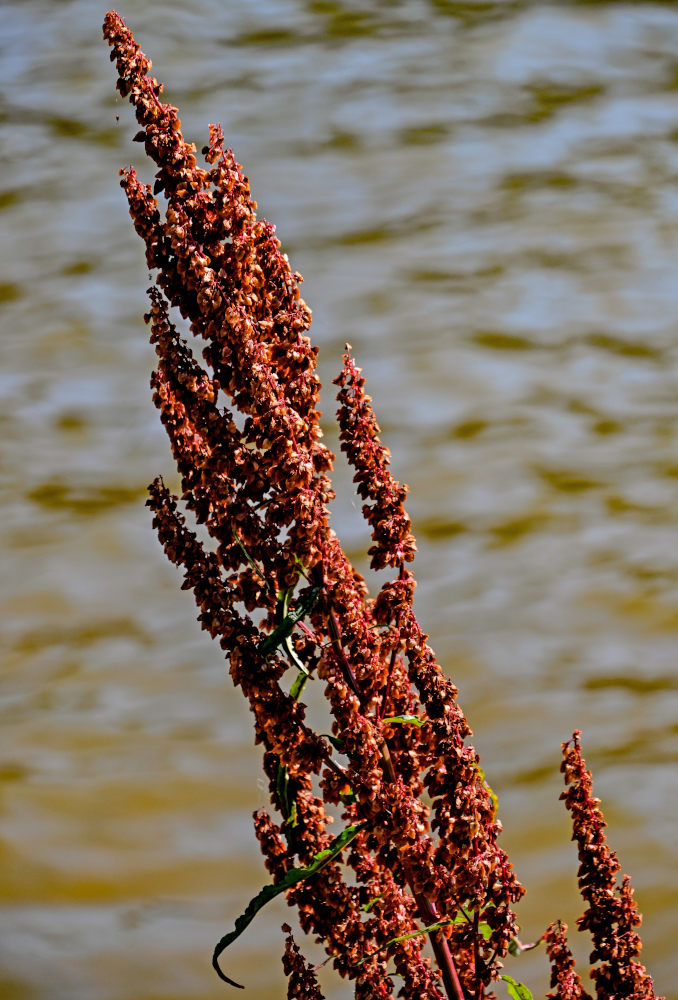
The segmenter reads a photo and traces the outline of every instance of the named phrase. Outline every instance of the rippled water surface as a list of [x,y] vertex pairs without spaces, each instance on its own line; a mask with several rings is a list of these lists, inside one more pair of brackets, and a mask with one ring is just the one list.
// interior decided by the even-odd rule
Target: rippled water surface
[[[208,121],[220,121],[294,264],[304,275],[325,386],[336,375],[346,339],[364,368],[398,477],[408,480],[417,539],[418,610],[445,667],[458,684],[488,774],[500,798],[506,845],[529,892],[520,911],[526,939],[538,935],[550,919],[577,917],[576,862],[560,795],[559,742],[580,726],[616,847],[644,912],[644,956],[659,992],[678,999],[678,674],[675,661],[678,630],[678,10],[674,4],[532,2],[196,0],[173,4],[130,0],[123,12],[181,110],[185,131],[202,146]],[[1,223],[0,460],[2,575],[0,598],[0,993],[9,1000],[203,1000],[223,994],[208,965],[212,946],[265,879],[249,815],[267,800],[246,712],[216,646],[197,628],[193,604],[155,542],[144,503],[145,485],[160,471],[172,478],[170,455],[147,389],[152,356],[142,319],[147,274],[115,171],[140,154],[131,113],[114,95],[115,76],[99,31],[105,9],[90,1],[17,0],[0,4]],[[288,913],[278,900],[234,947],[229,969],[248,984],[253,1000],[284,996],[279,925]],[[367,538],[342,459],[337,470],[336,528],[361,566]],[[547,978],[542,954],[506,969],[543,997]],[[329,998],[340,1000],[351,991],[327,978]],[[333,399],[323,402],[331,442]]]

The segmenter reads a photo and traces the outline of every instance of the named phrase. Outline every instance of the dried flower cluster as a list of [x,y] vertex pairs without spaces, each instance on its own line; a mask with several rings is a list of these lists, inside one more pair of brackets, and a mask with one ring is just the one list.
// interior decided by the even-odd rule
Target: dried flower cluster
[[583,988],[580,978],[575,969],[575,962],[567,942],[567,924],[556,921],[551,924],[545,933],[546,949],[551,965],[551,987],[556,987],[555,991],[546,995],[553,1000],[591,1000],[590,996]]
[[[315,348],[307,336],[311,316],[271,224],[257,218],[247,179],[214,124],[199,167],[194,145],[184,141],[176,108],[160,100],[163,87],[149,73],[151,64],[118,14],[107,13],[103,30],[117,64],[119,92],[133,103],[141,130],[135,136],[158,169],[151,189],[131,167],[120,172],[135,228],[145,242],[148,267],[156,274],[146,318],[159,361],[151,385],[181,478],[181,500],[158,479],[149,488],[155,527],[169,559],[184,570],[184,588],[193,590],[202,625],[225,649],[232,678],[249,700],[274,810],[257,812],[254,828],[273,880],[215,949],[214,970],[230,983],[218,959],[266,900],[283,891],[297,910],[302,929],[323,944],[338,973],[354,982],[355,997],[387,1000],[395,993],[389,962],[401,980],[399,997],[487,1000],[518,929],[512,908],[523,892],[501,847],[495,797],[486,781],[452,683],[443,674],[412,609],[415,580],[406,567],[417,548],[403,503],[408,489],[394,479],[363,379],[348,350],[338,379],[340,440],[353,468],[372,539],[371,566],[395,571],[373,599],[330,528],[328,504],[333,494],[328,476],[334,457],[321,442]],[[636,956],[635,913],[626,887],[614,915],[619,934],[609,938],[610,906],[604,910],[589,851],[582,869],[591,908],[585,917],[596,941],[598,996],[618,996],[622,949]],[[321,997],[314,974],[286,926],[284,965],[291,997]],[[319,735],[307,723],[302,691],[307,682],[322,683],[332,718],[330,736]],[[562,933],[551,929],[548,941],[561,997],[585,996],[576,990]],[[583,842],[599,843],[588,799],[577,806],[576,779],[568,800]],[[171,320],[170,309],[178,310],[192,336],[205,342],[200,360]],[[179,504],[209,533],[207,546],[189,526]],[[340,815],[344,830],[333,838],[329,825]],[[422,951],[429,937],[437,969]]]
[[[580,863],[578,877],[580,892],[588,908],[577,921],[579,929],[590,933],[593,943],[590,961],[594,964],[589,974],[594,981],[598,1000],[656,1000],[653,983],[645,968],[638,960],[642,945],[636,930],[642,919],[633,897],[629,876],[624,875],[620,886],[616,880],[621,867],[615,852],[608,846],[604,832],[606,824],[600,806],[600,800],[593,795],[593,779],[581,754],[580,731],[575,731],[571,740],[563,744],[563,761],[561,767],[567,788],[561,796],[573,818],[573,839],[577,841]],[[552,985],[558,989],[549,996],[562,1000],[587,1000],[588,995],[582,988],[565,936],[567,927],[552,923],[547,932],[547,948],[552,964]]]

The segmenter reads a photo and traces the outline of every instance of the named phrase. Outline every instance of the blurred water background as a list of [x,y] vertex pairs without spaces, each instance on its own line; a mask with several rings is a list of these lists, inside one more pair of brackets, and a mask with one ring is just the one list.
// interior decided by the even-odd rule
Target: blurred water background
[[[504,841],[528,890],[520,915],[528,941],[558,915],[572,924],[581,910],[559,772],[559,743],[580,726],[616,847],[644,912],[644,956],[659,992],[678,999],[678,677],[675,651],[678,634],[678,4],[658,3],[407,0],[334,2],[297,0],[131,0],[121,9],[180,109],[185,131],[201,147],[210,121],[220,121],[305,285],[321,356],[326,432],[333,443],[331,382],[347,339],[365,370],[397,476],[408,481],[417,540],[418,612],[446,669],[458,684],[506,830]],[[203,1000],[224,995],[209,966],[210,949],[266,878],[249,817],[266,799],[247,714],[217,648],[197,627],[193,604],[156,542],[144,504],[145,486],[160,471],[172,481],[172,462],[147,386],[153,358],[142,319],[148,274],[117,180],[117,167],[141,159],[131,112],[114,94],[115,75],[99,30],[105,7],[89,0],[0,2],[1,175],[0,487],[2,491],[0,613],[0,994],[8,1000]],[[233,948],[227,969],[247,983],[252,1000],[285,996],[279,925],[289,914],[279,899]],[[362,567],[368,541],[342,458],[337,463],[336,529]],[[536,952],[506,969],[542,997],[547,987],[545,958]],[[352,994],[326,975],[330,1000]]]

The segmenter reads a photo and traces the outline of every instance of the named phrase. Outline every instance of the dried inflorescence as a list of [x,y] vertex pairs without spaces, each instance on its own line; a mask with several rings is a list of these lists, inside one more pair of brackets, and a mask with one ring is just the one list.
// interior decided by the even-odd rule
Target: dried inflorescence
[[364,504],[363,513],[372,529],[373,546],[369,551],[372,569],[381,569],[386,566],[397,567],[405,561],[412,561],[416,548],[415,538],[410,531],[411,522],[402,504],[409,489],[396,481],[388,469],[390,454],[379,438],[380,429],[371,406],[371,399],[364,391],[365,380],[348,352],[348,344],[342,372],[335,382],[340,386],[338,419],[342,446],[356,472],[354,480],[358,485],[358,493],[364,500],[373,502]]
[[288,1000],[323,1000],[313,968],[306,961],[302,955],[294,939],[291,928],[288,924],[282,924],[282,930],[286,934],[285,947],[285,952],[283,956],[283,967],[288,979]]
[[551,976],[550,985],[554,990],[547,995],[552,1000],[591,1000],[590,996],[584,989],[575,968],[576,964],[567,942],[567,924],[557,921],[549,925],[544,936],[547,954],[551,964]]
[[[214,124],[199,167],[194,144],[184,141],[176,108],[159,100],[163,88],[121,17],[107,13],[103,29],[116,61],[119,92],[133,103],[141,130],[135,136],[158,169],[151,189],[131,167],[121,171],[123,187],[155,281],[146,318],[159,362],[150,382],[181,478],[181,505],[209,533],[210,545],[203,544],[160,478],[149,487],[153,521],[168,558],[184,571],[184,589],[193,589],[202,625],[225,650],[233,680],[249,701],[274,811],[255,814],[255,832],[273,880],[267,898],[284,890],[304,930],[322,943],[339,974],[353,981],[356,998],[389,1000],[395,991],[388,964],[394,962],[401,998],[489,999],[517,929],[513,906],[524,892],[498,842],[496,799],[485,778],[452,682],[445,677],[413,612],[414,577],[406,567],[417,549],[404,503],[408,488],[394,479],[362,376],[348,350],[338,380],[340,441],[351,463],[372,535],[371,567],[395,571],[373,598],[330,527],[332,455],[321,441],[316,353],[307,335],[311,316],[272,225],[257,218],[247,179]],[[291,997],[320,998],[317,982],[287,928],[284,964]],[[308,682],[322,683],[332,718],[330,735],[319,735],[307,723],[302,691]],[[553,933],[548,944],[566,997],[577,997],[561,940]],[[612,983],[611,952],[593,914],[599,959],[598,984]],[[215,951],[214,968],[224,978],[218,956],[256,913],[257,897]],[[628,888],[621,888],[617,926],[629,937],[634,919]],[[204,342],[201,361],[171,319],[174,308],[195,340]],[[330,825],[339,815],[346,827],[334,840]],[[422,950],[429,935],[437,970]]]
[[[561,796],[572,816],[573,838],[578,843],[579,863],[578,881],[581,894],[588,907],[577,922],[579,929],[590,933],[594,945],[589,959],[594,964],[589,974],[594,981],[598,1000],[657,1000],[652,979],[638,959],[642,945],[636,930],[642,919],[633,897],[629,876],[624,875],[620,886],[617,877],[621,867],[615,852],[610,849],[604,833],[605,823],[599,800],[593,793],[593,780],[581,752],[580,733],[577,729],[571,740],[562,744],[563,760],[561,767],[567,787]],[[552,964],[552,986],[558,986],[557,992],[549,995],[562,1000],[586,998],[566,941],[566,926],[551,925],[546,934],[547,948]]]

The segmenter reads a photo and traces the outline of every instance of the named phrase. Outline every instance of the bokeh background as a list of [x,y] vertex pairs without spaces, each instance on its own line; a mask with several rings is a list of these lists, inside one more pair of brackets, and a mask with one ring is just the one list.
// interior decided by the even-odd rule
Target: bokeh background
[[[122,9],[199,148],[217,119],[251,178],[262,214],[274,221],[314,311],[328,440],[334,442],[332,385],[346,339],[364,368],[397,475],[411,484],[410,510],[419,542],[417,608],[442,662],[457,683],[505,824],[504,843],[529,891],[519,912],[528,941],[558,915],[572,924],[579,913],[575,854],[560,796],[559,743],[579,726],[624,871],[631,872],[644,919],[645,958],[659,992],[678,999],[678,531],[678,4],[659,3],[408,0],[181,0],[129,0]],[[0,2],[1,155],[0,580],[0,994],[8,1000],[204,1000],[225,995],[208,964],[213,945],[265,880],[249,814],[267,801],[247,714],[217,648],[197,627],[193,605],[154,539],[144,501],[146,483],[173,465],[147,386],[153,359],[142,320],[148,276],[117,180],[117,167],[141,159],[130,109],[119,100],[100,28],[105,6],[90,0]],[[245,981],[253,1000],[285,996],[279,925],[289,913],[278,899],[233,948],[227,969]],[[343,459],[337,461],[335,527],[361,567],[368,540]],[[506,968],[542,997],[548,985],[544,956],[536,952]],[[351,995],[325,975],[330,1000]]]

